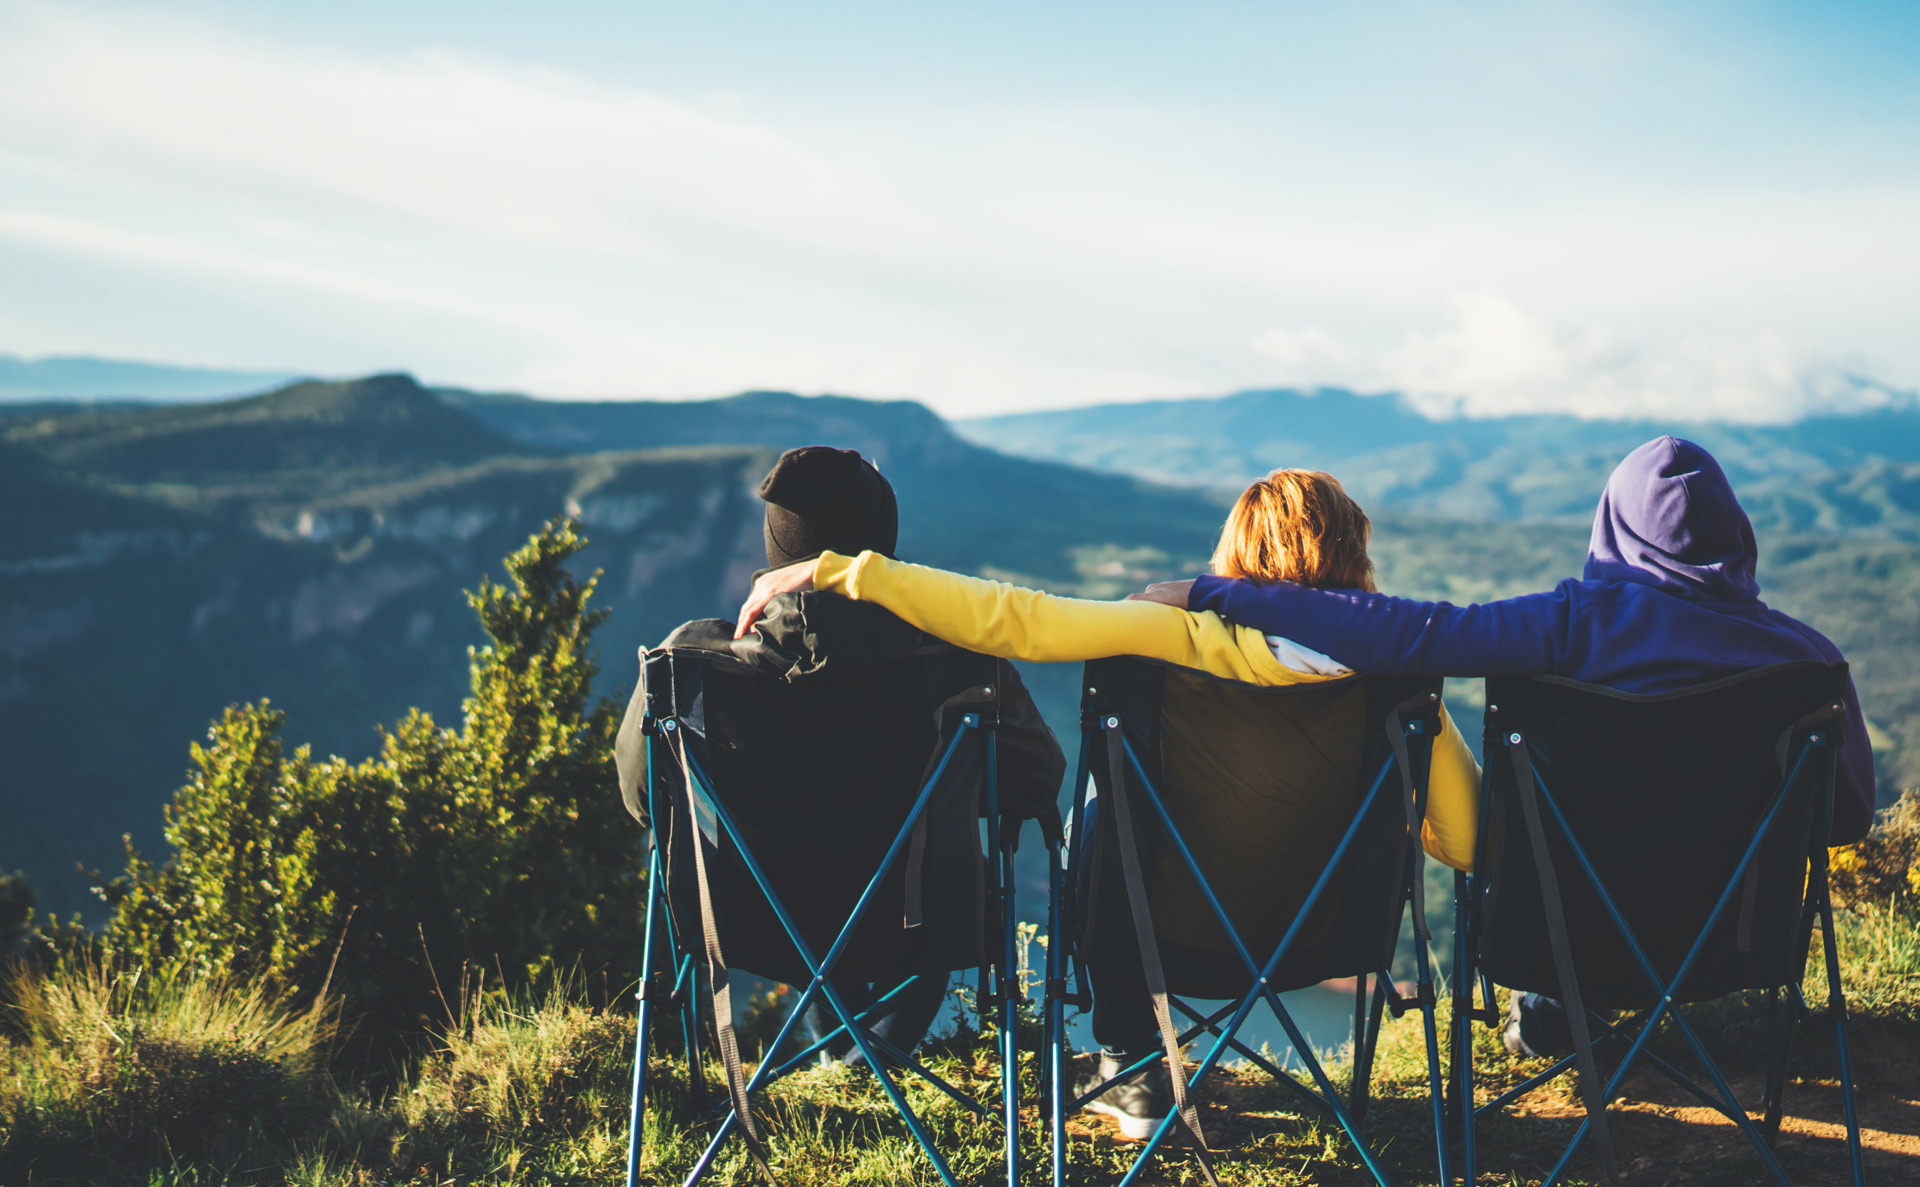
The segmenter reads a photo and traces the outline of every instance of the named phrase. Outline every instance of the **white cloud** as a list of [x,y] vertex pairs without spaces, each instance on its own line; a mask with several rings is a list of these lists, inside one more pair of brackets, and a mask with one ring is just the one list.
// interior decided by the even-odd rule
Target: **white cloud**
[[1764,334],[1743,338],[1688,336],[1657,342],[1631,342],[1600,325],[1565,325],[1490,292],[1462,292],[1445,303],[1452,324],[1438,330],[1412,333],[1391,347],[1369,352],[1315,330],[1271,330],[1254,340],[1254,348],[1272,359],[1283,383],[1405,392],[1428,415],[1488,417],[1519,413],[1563,412],[1589,418],[1649,417],[1757,422],[1783,422],[1811,412],[1849,412],[1882,406],[1899,397],[1888,385],[1863,379],[1827,361],[1797,356],[1777,337]]
[[1297,330],[1272,329],[1254,339],[1253,348],[1272,362],[1284,381],[1328,384],[1344,382],[1345,377],[1359,373],[1366,363],[1364,352],[1316,327]]
[[[407,365],[433,380],[584,395],[703,395],[760,386],[920,397],[953,414],[1218,391],[1275,380],[1406,387],[1477,412],[1538,406],[1624,413],[1685,398],[1768,410],[1863,398],[1855,384],[1808,381],[1810,359],[1867,351],[1902,383],[1920,378],[1920,278],[1900,262],[1920,252],[1912,189],[1720,192],[1615,189],[1527,161],[1527,198],[1437,148],[1376,142],[1252,111],[1031,100],[813,108],[758,93],[722,103],[469,52],[350,53],[113,8],[0,2],[0,351],[79,351],[337,373]],[[1448,306],[1447,326],[1408,333]]]

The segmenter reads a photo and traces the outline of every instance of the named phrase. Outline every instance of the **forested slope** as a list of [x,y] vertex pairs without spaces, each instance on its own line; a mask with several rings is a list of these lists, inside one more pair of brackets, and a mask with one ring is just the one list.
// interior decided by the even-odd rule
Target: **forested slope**
[[[121,833],[157,849],[160,806],[184,776],[188,745],[227,704],[269,697],[288,713],[288,737],[329,754],[366,755],[379,743],[372,726],[416,706],[450,717],[466,689],[462,646],[477,639],[461,594],[551,515],[574,513],[592,540],[578,571],[605,570],[597,601],[613,613],[598,633],[602,692],[616,696],[634,677],[633,653],[688,617],[731,614],[762,558],[757,483],[779,448],[821,442],[859,448],[877,460],[900,492],[903,557],[1104,598],[1203,564],[1225,508],[1216,494],[1000,453],[962,438],[921,405],[760,393],[709,402],[580,404],[429,392],[402,375],[346,383],[306,383],[252,399],[171,407],[16,406],[0,425],[0,669],[0,744],[9,756],[0,780],[0,868],[27,868],[48,905],[67,911],[86,902],[73,863],[118,870]],[[1920,782],[1920,549],[1903,533],[1832,535],[1841,494],[1897,520],[1913,473],[1889,462],[1797,493],[1763,538],[1763,577],[1771,600],[1829,632],[1851,655],[1881,741],[1885,788]],[[1396,592],[1466,601],[1538,589],[1579,571],[1583,525],[1414,517],[1389,504],[1375,513],[1382,586]],[[1029,671],[1044,710],[1070,748],[1077,725],[1074,671],[1056,666]],[[1776,498],[1763,482],[1742,487],[1760,509]],[[1313,460],[1276,451],[1273,465]],[[1839,492],[1805,509],[1807,493]]]

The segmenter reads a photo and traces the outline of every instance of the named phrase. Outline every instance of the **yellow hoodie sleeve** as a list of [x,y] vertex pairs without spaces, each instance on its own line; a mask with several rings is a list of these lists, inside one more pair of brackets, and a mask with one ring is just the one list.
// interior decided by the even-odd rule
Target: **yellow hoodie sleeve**
[[[880,605],[925,632],[962,648],[1002,658],[1041,662],[1076,662],[1122,655],[1137,655],[1253,684],[1276,685],[1345,679],[1296,671],[1279,663],[1258,630],[1228,624],[1211,612],[1195,613],[1156,603],[1133,601],[1105,602],[1069,598],[893,560],[869,551],[853,558],[825,551],[815,567],[814,587]],[[1457,869],[1472,869],[1481,771],[1465,741],[1442,706],[1443,731],[1434,744],[1422,844],[1431,857]]]
[[1231,626],[1211,612],[1194,613],[1161,604],[1138,601],[1105,602],[1070,598],[897,561],[869,551],[851,559],[828,551],[822,554],[815,569],[814,588],[881,605],[920,629],[957,646],[998,657],[1038,662],[1072,662],[1124,655],[1141,656],[1247,682],[1266,685],[1333,679],[1292,671],[1275,660],[1257,630]]

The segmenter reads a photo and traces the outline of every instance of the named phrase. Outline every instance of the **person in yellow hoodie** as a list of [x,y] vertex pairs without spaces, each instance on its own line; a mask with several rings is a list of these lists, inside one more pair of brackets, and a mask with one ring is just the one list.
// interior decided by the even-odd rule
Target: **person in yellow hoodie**
[[[1137,597],[1111,603],[1070,598],[897,561],[871,551],[852,557],[830,553],[761,575],[738,615],[736,638],[746,635],[771,600],[781,594],[812,588],[878,604],[914,626],[959,647],[1003,658],[1040,662],[1074,662],[1134,654],[1256,685],[1285,685],[1346,679],[1352,672],[1327,656],[1285,638],[1225,621],[1211,612],[1192,612]],[[1312,587],[1376,591],[1368,549],[1371,526],[1365,513],[1332,476],[1318,471],[1276,470],[1243,491],[1224,524],[1210,567],[1216,575],[1262,582],[1288,581]],[[1423,846],[1431,856],[1457,869],[1469,870],[1474,849],[1480,769],[1443,705],[1443,729],[1432,758]],[[1156,1066],[1118,1086],[1090,1107],[1114,1115],[1127,1135],[1150,1133],[1169,1105],[1164,1068]],[[1101,1070],[1127,1066],[1130,1053],[1096,1032],[1106,1051]]]

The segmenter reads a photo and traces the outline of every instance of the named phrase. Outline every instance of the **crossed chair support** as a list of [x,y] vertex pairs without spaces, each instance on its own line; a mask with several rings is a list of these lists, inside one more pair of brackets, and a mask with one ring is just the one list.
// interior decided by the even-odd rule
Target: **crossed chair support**
[[[1344,1102],[1272,982],[1342,865],[1411,740],[1431,740],[1438,716],[1407,718],[1396,754],[1382,763],[1309,893],[1266,961],[1257,964],[1115,715],[1085,715],[1075,789],[1088,786],[1092,748],[1106,746],[1116,808],[1130,781],[1199,888],[1252,984],[1240,997],[1208,1013],[1169,993],[1166,1001],[1187,1020],[1175,1048],[1206,1035],[1213,1039],[1187,1084],[1196,1089],[1230,1051],[1262,1070],[1292,1097],[1337,1121],[1376,1184],[1392,1182],[1362,1131],[1374,1049],[1386,1009],[1422,1012],[1440,1182],[1475,1182],[1478,1118],[1578,1066],[1588,1112],[1542,1185],[1559,1183],[1582,1145],[1592,1136],[1605,1168],[1616,1176],[1605,1113],[1632,1068],[1643,1061],[1738,1126],[1775,1182],[1792,1187],[1772,1148],[1779,1130],[1791,1037],[1798,1026],[1831,1022],[1838,1047],[1853,1183],[1865,1182],[1824,841],[1831,823],[1839,736],[1832,726],[1807,733],[1682,962],[1663,980],[1592,861],[1535,760],[1523,728],[1489,737],[1480,819],[1491,820],[1494,762],[1511,763],[1549,915],[1561,917],[1560,886],[1545,839],[1549,826],[1560,836],[1654,996],[1655,1005],[1630,1021],[1614,1022],[1568,996],[1577,1051],[1485,1103],[1474,1105],[1471,1024],[1501,1025],[1490,978],[1475,959],[1485,920],[1488,842],[1483,828],[1478,874],[1457,874],[1450,1073],[1441,1075],[1432,966],[1425,943],[1415,942],[1416,992],[1402,997],[1385,971],[1356,987],[1354,1077]],[[834,1031],[778,1065],[769,1057],[744,1081],[733,1056],[729,1069],[732,1104],[685,1181],[688,1187],[706,1177],[726,1141],[743,1129],[757,1163],[766,1171],[747,1108],[751,1095],[796,1069],[843,1034],[858,1049],[915,1141],[947,1187],[959,1187],[950,1166],[901,1091],[896,1070],[910,1072],[982,1120],[998,1120],[1003,1129],[1005,1182],[1012,1187],[1020,1176],[1017,1014],[1019,1005],[1011,837],[1001,835],[992,714],[967,713],[918,792],[913,807],[824,958],[803,937],[673,716],[651,723],[650,752],[680,765],[694,817],[704,817],[733,845],[811,975],[769,1051],[781,1050],[812,1003],[823,1000],[840,1023]],[[963,745],[983,748],[992,898],[1002,914],[999,961],[981,965],[978,1005],[997,1010],[1001,1090],[997,1108],[976,1100],[866,1028],[863,1021],[912,982],[903,982],[861,1013],[851,1011],[829,979]],[[1823,780],[1798,927],[1799,952],[1806,951],[1814,924],[1822,928],[1828,992],[1825,1014],[1813,1015],[1797,982],[1769,990],[1770,1033],[1762,1120],[1754,1122],[1675,1001],[1783,813],[1788,795],[1812,763]],[[1064,1185],[1069,1151],[1065,1121],[1119,1080],[1168,1057],[1156,1053],[1078,1095],[1071,1086],[1066,1009],[1089,1005],[1084,966],[1064,924],[1088,852],[1084,800],[1077,794],[1066,839],[1049,839],[1046,970],[1042,1003],[1042,1105],[1049,1129],[1051,1182]],[[678,1015],[696,1100],[704,1093],[697,986],[704,970],[661,898],[665,869],[657,846],[650,854],[627,1182],[637,1184],[644,1127],[647,1047],[662,1010]],[[1238,1032],[1264,1000],[1309,1074],[1309,1086],[1239,1040]],[[1408,777],[1410,847],[1396,913],[1417,902],[1418,832],[1426,791]],[[1648,1047],[1652,1037],[1671,1020],[1710,1081],[1705,1087]],[[1121,1181],[1136,1184],[1182,1119],[1177,1109],[1163,1119]],[[1563,924],[1550,935],[1563,985],[1577,985]],[[1603,1082],[1593,1052],[1625,1046],[1625,1053]],[[655,926],[665,930],[668,970],[658,968]],[[709,959],[706,976],[724,985],[726,969]],[[1455,1130],[1461,1143],[1457,1164],[1448,1149]],[[1199,1134],[1203,1172],[1213,1175]]]
[[[733,1103],[685,1180],[688,1187],[704,1179],[727,1140],[743,1129],[760,1170],[771,1178],[747,1114],[752,1094],[799,1067],[843,1034],[853,1042],[915,1141],[948,1187],[960,1187],[947,1161],[902,1092],[890,1065],[913,1074],[982,1119],[1000,1119],[1004,1132],[1006,1182],[1012,1187],[1019,1175],[1016,1019],[1020,996],[1016,977],[1011,838],[1003,838],[998,811],[997,761],[990,715],[965,713],[885,855],[824,958],[819,957],[798,928],[698,758],[685,744],[682,722],[672,716],[661,719],[649,741],[654,761],[667,749],[683,771],[695,816],[708,812],[742,860],[811,975],[768,1051],[780,1051],[815,999],[824,1001],[840,1023],[833,1031],[779,1065],[764,1059],[749,1080],[731,1084]],[[964,744],[984,748],[989,850],[997,855],[995,895],[1004,914],[998,990],[990,988],[989,965],[980,967],[980,1007],[998,1006],[1002,1091],[997,1111],[966,1094],[898,1048],[870,1032],[861,1022],[913,981],[910,977],[860,1013],[852,1012],[829,980],[889,873],[905,853],[916,824]],[[664,870],[657,845],[649,860],[646,913],[646,944],[640,985],[627,1176],[628,1187],[638,1184],[646,1094],[646,1055],[657,1005],[678,1005],[694,1084],[703,1085],[698,1063],[699,1014],[691,991],[698,974],[692,953],[685,950],[661,898]],[[664,921],[674,958],[671,988],[662,993],[655,971],[655,920]],[[707,974],[724,982],[726,970],[720,966]]]
[[[1829,891],[1826,839],[1831,827],[1839,739],[1833,726],[1808,734],[1749,837],[1740,859],[1672,977],[1663,979],[1607,887],[1536,763],[1526,731],[1490,732],[1481,819],[1489,819],[1494,762],[1511,763],[1550,919],[1561,916],[1559,881],[1547,846],[1545,827],[1549,822],[1565,841],[1582,878],[1595,893],[1656,1001],[1632,1023],[1616,1023],[1579,1003],[1576,991],[1567,1002],[1577,1050],[1484,1104],[1475,1105],[1470,1027],[1477,1020],[1498,1027],[1505,1019],[1494,1009],[1493,983],[1473,964],[1487,897],[1485,875],[1456,876],[1455,996],[1450,1041],[1454,1055],[1448,1109],[1460,1132],[1463,1183],[1475,1182],[1477,1119],[1578,1066],[1587,1113],[1541,1186],[1559,1183],[1579,1149],[1591,1136],[1607,1175],[1619,1180],[1606,1122],[1606,1107],[1619,1093],[1631,1069],[1643,1060],[1693,1097],[1732,1121],[1747,1139],[1771,1178],[1784,1187],[1792,1184],[1772,1149],[1780,1127],[1790,1044],[1795,1025],[1834,1024],[1853,1182],[1860,1187],[1864,1176],[1844,1000]],[[1756,1125],[1675,1000],[1740,890],[1804,769],[1820,763],[1819,823],[1810,846],[1796,951],[1805,953],[1815,921],[1822,926],[1829,1001],[1823,1018],[1809,1012],[1799,983],[1768,989],[1770,1032],[1762,1120]],[[1666,1020],[1680,1031],[1712,1086],[1704,1087],[1647,1046]],[[1549,924],[1562,984],[1576,986],[1565,927]],[[1593,1057],[1596,1050],[1624,1045],[1627,1051],[1603,1082]],[[1472,996],[1477,981],[1484,1006],[1476,1010]]]
[[[1388,1187],[1390,1179],[1360,1128],[1367,1106],[1371,1060],[1385,1006],[1391,1005],[1396,1016],[1415,1006],[1422,1012],[1436,1135],[1444,1134],[1442,1079],[1436,1028],[1433,972],[1425,944],[1415,943],[1418,977],[1415,995],[1401,998],[1384,969],[1376,976],[1370,1010],[1364,977],[1356,989],[1355,1067],[1349,1100],[1343,1102],[1309,1043],[1271,982],[1341,866],[1397,763],[1405,761],[1405,744],[1381,766],[1299,910],[1263,964],[1258,964],[1166,807],[1163,797],[1126,738],[1118,715],[1087,720],[1074,787],[1087,786],[1091,750],[1098,736],[1110,756],[1123,755],[1125,768],[1201,890],[1252,985],[1237,999],[1206,1015],[1175,995],[1168,1001],[1193,1024],[1178,1036],[1178,1046],[1208,1033],[1214,1039],[1187,1084],[1197,1089],[1230,1050],[1264,1071],[1297,1100],[1335,1118],[1375,1182]],[[1066,1119],[1122,1079],[1169,1057],[1163,1053],[1145,1057],[1083,1093],[1073,1094],[1067,1074],[1065,1007],[1089,1002],[1085,989],[1070,994],[1064,968],[1070,948],[1057,940],[1049,946],[1045,1031],[1053,1183],[1064,1184],[1067,1158]],[[1312,1080],[1311,1088],[1238,1040],[1237,1034],[1259,1002],[1266,1002]],[[1163,1119],[1122,1180],[1123,1187],[1138,1182],[1181,1118],[1176,1108]],[[1414,828],[1398,912],[1413,898],[1412,879],[1420,876],[1414,855],[1418,842],[1418,820],[1425,810],[1425,787],[1416,789]],[[1050,853],[1052,881],[1049,921],[1053,936],[1059,937],[1063,885],[1078,883],[1071,874],[1063,878],[1057,848]],[[1070,858],[1075,870],[1083,858],[1084,804],[1075,800]],[[1438,724],[1438,715],[1405,720],[1403,741],[1430,737]],[[1444,1142],[1436,1142],[1441,1179],[1449,1183],[1449,1153]],[[1203,1171],[1212,1178],[1201,1139]],[[1116,785],[1115,806],[1126,792]]]

